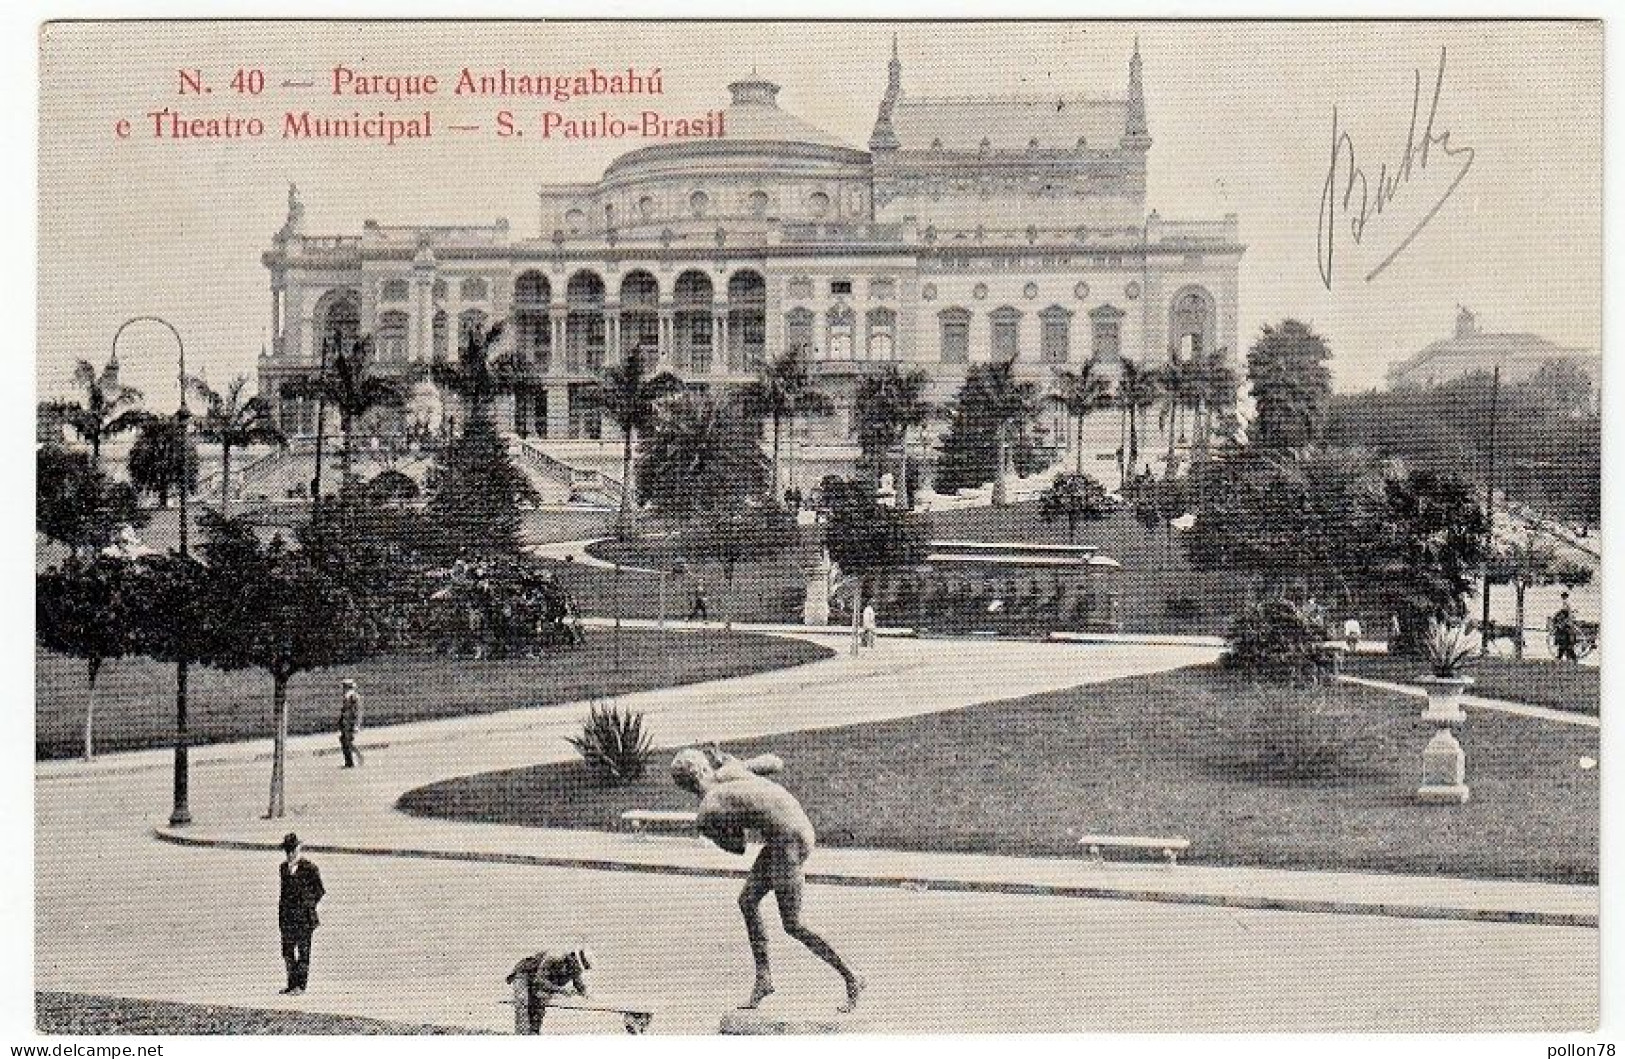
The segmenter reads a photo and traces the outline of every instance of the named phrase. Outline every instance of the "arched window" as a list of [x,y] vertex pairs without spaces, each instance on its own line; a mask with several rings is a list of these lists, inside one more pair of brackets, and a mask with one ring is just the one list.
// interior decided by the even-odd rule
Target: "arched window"
[[514,288],[514,303],[520,306],[546,308],[551,298],[550,283],[544,274],[534,269],[522,273],[516,278]]
[[484,280],[476,277],[464,278],[460,286],[460,298],[465,301],[481,301],[487,297],[488,285]]
[[565,229],[568,234],[576,235],[581,233],[586,223],[586,215],[584,211],[578,208],[574,208],[567,211],[564,217]]
[[886,308],[875,308],[867,312],[867,359],[879,361],[890,361],[895,359],[896,312]]
[[517,355],[521,361],[537,364],[544,373],[549,368],[551,351],[551,329],[548,309],[551,298],[550,284],[545,275],[535,270],[528,270],[515,279],[513,313]]
[[464,310],[458,317],[458,332],[459,352],[467,346],[470,336],[482,336],[486,328],[487,314],[482,310],[475,308]]
[[329,359],[349,350],[360,337],[360,296],[352,289],[339,289],[326,292],[318,302],[314,315],[319,331],[317,339],[326,349],[326,354]]
[[1214,349],[1215,312],[1212,295],[1203,287],[1191,285],[1180,289],[1170,303],[1169,331],[1170,351],[1173,359],[1186,360]]
[[583,270],[572,276],[568,282],[566,292],[565,358],[567,371],[597,373],[603,369],[606,339],[604,311],[605,290],[602,279],[594,273]]
[[403,279],[391,279],[382,284],[380,296],[382,301],[391,302],[398,302],[407,301],[409,294],[409,287],[407,281]]
[[689,205],[691,213],[694,217],[705,217],[709,205],[709,196],[704,190],[696,190],[689,196]]
[[391,311],[382,314],[379,318],[376,340],[377,353],[380,360],[388,362],[404,362],[407,358],[409,323],[409,317],[405,312]]
[[621,355],[624,359],[636,351],[642,356],[645,367],[651,367],[657,358],[659,349],[659,289],[657,279],[648,271],[638,270],[630,272],[623,278],[620,289],[621,315]]
[[1072,312],[1058,305],[1051,305],[1039,313],[1040,323],[1040,359],[1046,363],[1064,363],[1070,358],[1070,329]]
[[944,363],[966,363],[969,359],[969,344],[971,315],[968,310],[956,307],[943,310],[939,313],[941,358]]
[[432,288],[432,297],[436,300],[442,300],[446,298],[448,294],[448,286],[447,281],[443,278],[437,278],[433,281]]
[[1003,306],[993,311],[990,315],[991,356],[994,362],[1002,363],[1014,361],[1019,353],[1021,312],[1011,306]]
[[818,218],[824,217],[830,212],[831,200],[829,195],[823,192],[814,192],[808,198],[808,209],[811,216]]
[[678,371],[704,374],[710,371],[713,346],[713,285],[703,272],[691,270],[680,274],[675,284],[674,359]]
[[653,219],[656,214],[657,206],[656,200],[652,196],[644,195],[638,201],[638,210],[640,217],[644,220],[648,220]]
[[750,193],[747,199],[747,207],[751,215],[758,217],[765,216],[769,206],[769,196],[765,191],[755,190]]
[[798,307],[787,313],[785,319],[785,350],[800,350],[807,354],[809,360],[815,348],[815,337],[814,332],[815,316],[812,311],[803,307]]
[[746,270],[734,274],[728,282],[728,345],[727,356],[730,371],[751,370],[763,363],[766,344],[766,283],[762,275],[756,271]]
[[837,305],[830,308],[827,315],[829,360],[854,360],[854,323],[855,315],[851,307]]

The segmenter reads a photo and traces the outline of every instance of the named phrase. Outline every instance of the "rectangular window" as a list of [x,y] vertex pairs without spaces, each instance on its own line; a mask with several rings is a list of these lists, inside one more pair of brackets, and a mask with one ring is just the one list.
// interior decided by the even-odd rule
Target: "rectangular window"
[[967,363],[969,358],[969,318],[943,318],[941,326],[942,361],[946,363]]
[[837,280],[831,282],[831,293],[834,295],[851,295],[853,283],[849,280]]
[[1069,359],[1069,341],[1070,321],[1066,316],[1060,315],[1043,319],[1041,327],[1041,359],[1047,363],[1063,363]]
[[1120,358],[1120,322],[1115,319],[1096,319],[1093,325],[1093,356],[1103,364],[1116,363]]
[[991,335],[993,360],[1000,362],[1015,361],[1019,350],[1019,318],[1010,316],[993,319]]

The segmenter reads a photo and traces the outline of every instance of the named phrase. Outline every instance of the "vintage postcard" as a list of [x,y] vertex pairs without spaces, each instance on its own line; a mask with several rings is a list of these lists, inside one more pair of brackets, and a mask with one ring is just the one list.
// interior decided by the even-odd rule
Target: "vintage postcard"
[[38,1035],[1290,1033],[1594,1033],[1599,1021],[1603,25],[1596,21],[194,21],[51,21],[40,26],[34,738],[34,1016]]

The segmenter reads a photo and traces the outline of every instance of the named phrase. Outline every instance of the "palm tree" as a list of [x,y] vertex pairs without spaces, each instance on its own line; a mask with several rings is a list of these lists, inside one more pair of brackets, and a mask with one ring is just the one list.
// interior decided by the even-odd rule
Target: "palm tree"
[[221,454],[221,516],[229,516],[231,454],[233,449],[262,444],[286,448],[288,440],[276,425],[271,405],[262,396],[246,396],[248,377],[240,374],[230,381],[223,391],[214,391],[203,378],[194,377],[187,380],[189,386],[206,407],[198,420],[198,434],[204,439],[219,445]]
[[1196,363],[1198,424],[1196,438],[1196,458],[1203,461],[1207,459],[1214,430],[1214,411],[1234,408],[1239,380],[1236,372],[1227,361],[1228,349],[1221,347],[1198,356]]
[[901,372],[895,364],[888,363],[862,379],[857,389],[855,400],[855,414],[861,447],[878,455],[895,444],[898,463],[895,493],[902,505],[907,508],[910,494],[907,450],[909,430],[925,425],[939,410],[924,398],[931,381],[929,374],[915,367]]
[[747,415],[770,421],[772,430],[771,471],[768,483],[769,499],[777,503],[780,486],[780,453],[783,425],[804,416],[827,416],[834,412],[833,402],[814,385],[804,345],[786,349],[782,355],[765,361],[757,370],[757,377],[739,389],[740,406]]
[[1178,359],[1171,354],[1168,363],[1162,367],[1159,376],[1162,404],[1158,425],[1167,432],[1168,444],[1166,467],[1168,476],[1172,477],[1176,464],[1177,446],[1182,435],[1182,415],[1187,409],[1191,410],[1193,423],[1202,401],[1203,367],[1196,357]]
[[1087,416],[1110,407],[1112,403],[1110,383],[1096,361],[1092,358],[1083,364],[1080,370],[1055,369],[1055,389],[1047,400],[1060,408],[1074,420],[1075,430],[1076,469],[1079,474],[1083,472],[1082,434],[1084,421]]
[[150,416],[138,408],[143,396],[140,391],[120,383],[118,362],[115,355],[99,373],[88,360],[78,360],[74,372],[74,383],[84,394],[83,400],[56,400],[41,403],[40,410],[58,417],[90,446],[92,466],[99,470],[101,447],[107,439],[136,428]]
[[993,428],[996,446],[995,471],[991,501],[993,506],[1004,506],[1007,502],[1006,478],[1009,467],[1011,445],[1037,415],[1041,406],[1039,389],[1034,383],[1019,381],[1015,378],[1013,361],[999,361],[979,369],[982,375],[981,383],[989,425]]
[[348,350],[341,352],[332,359],[324,376],[303,381],[292,388],[293,393],[318,397],[338,410],[344,439],[341,451],[341,484],[346,487],[350,483],[353,457],[352,443],[354,426],[366,413],[378,408],[404,406],[406,399],[406,390],[399,380],[374,374],[369,370],[374,338],[368,334],[356,340]]
[[732,404],[716,401],[706,394],[688,393],[660,403],[656,420],[640,445],[636,471],[638,498],[673,516],[688,517],[735,509],[750,497],[759,496],[769,476],[768,462],[761,450],[759,424],[752,424]]
[[622,362],[606,369],[602,375],[601,397],[602,409],[618,426],[623,436],[623,462],[622,491],[619,519],[621,536],[630,535],[634,517],[632,469],[637,436],[645,432],[655,423],[659,400],[683,390],[683,382],[670,372],[646,373],[645,352],[640,348],[630,352]]
[[1126,485],[1137,466],[1139,452],[1138,437],[1138,422],[1142,411],[1156,404],[1160,390],[1160,382],[1157,372],[1129,358],[1123,358],[1116,390],[1116,403],[1126,419],[1128,430],[1128,443],[1122,484]]
[[492,356],[506,329],[506,322],[500,320],[488,326],[470,326],[463,329],[456,363],[437,362],[432,367],[432,377],[436,383],[456,393],[466,401],[469,418],[486,418],[495,396],[514,391],[517,379],[517,370],[510,357]]

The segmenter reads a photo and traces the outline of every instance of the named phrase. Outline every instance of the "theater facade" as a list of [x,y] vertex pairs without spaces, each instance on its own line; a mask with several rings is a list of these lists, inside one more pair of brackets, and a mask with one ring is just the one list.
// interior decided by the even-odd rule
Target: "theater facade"
[[836,453],[852,450],[852,398],[862,374],[888,361],[929,373],[934,400],[950,400],[971,364],[1003,360],[1040,385],[1092,358],[1111,369],[1128,357],[1150,364],[1211,349],[1237,350],[1237,274],[1242,247],[1236,217],[1178,221],[1147,210],[1146,185],[1153,143],[1138,48],[1127,58],[1122,98],[1036,97],[917,98],[909,95],[895,45],[866,147],[855,146],[781,108],[778,85],[755,76],[730,84],[719,137],[657,143],[621,154],[596,181],[539,188],[537,228],[366,223],[358,234],[309,233],[297,193],[291,190],[287,220],[262,258],[271,278],[272,340],[260,363],[260,384],[290,435],[314,432],[315,403],[287,384],[317,371],[323,355],[366,333],[374,337],[376,370],[397,374],[413,386],[407,409],[375,418],[373,431],[456,429],[457,399],[437,391],[425,368],[452,357],[465,329],[506,321],[503,344],[520,367],[523,384],[499,404],[500,425],[527,446],[565,451],[614,435],[598,408],[598,376],[607,363],[639,349],[698,390],[746,382],[763,359],[803,346],[838,414],[808,427],[804,443]]

